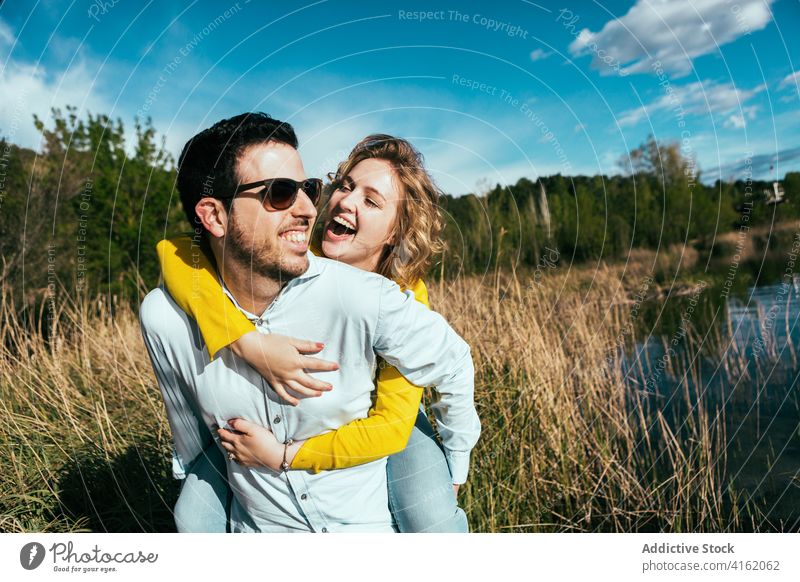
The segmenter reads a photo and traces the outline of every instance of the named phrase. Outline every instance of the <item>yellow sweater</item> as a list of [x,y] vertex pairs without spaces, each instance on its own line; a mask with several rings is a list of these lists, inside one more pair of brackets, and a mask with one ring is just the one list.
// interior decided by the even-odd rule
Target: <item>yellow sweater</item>
[[[292,463],[292,469],[318,471],[348,467],[370,462],[403,450],[408,442],[421,403],[422,389],[412,384],[396,369],[380,361],[375,402],[365,419],[357,419],[331,432],[308,439],[297,453]],[[233,304],[223,292],[208,250],[203,244],[193,244],[188,235],[158,242],[157,251],[167,289],[178,305],[197,322],[212,359],[218,351],[256,328]],[[423,281],[419,280],[413,289],[417,301],[429,306],[427,290]]]

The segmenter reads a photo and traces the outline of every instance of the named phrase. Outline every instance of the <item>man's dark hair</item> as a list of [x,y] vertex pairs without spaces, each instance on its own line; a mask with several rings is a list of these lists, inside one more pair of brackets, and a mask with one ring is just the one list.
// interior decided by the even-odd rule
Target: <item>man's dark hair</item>
[[[299,145],[293,127],[288,123],[279,121],[264,113],[254,112],[241,114],[218,122],[209,128],[196,135],[187,142],[180,156],[178,165],[177,186],[185,214],[192,228],[196,231],[202,228],[195,212],[195,207],[202,197],[225,197],[232,196],[239,182],[237,171],[237,164],[240,156],[250,146],[272,142],[283,143],[296,149]],[[226,199],[222,201],[229,210],[232,199]]]

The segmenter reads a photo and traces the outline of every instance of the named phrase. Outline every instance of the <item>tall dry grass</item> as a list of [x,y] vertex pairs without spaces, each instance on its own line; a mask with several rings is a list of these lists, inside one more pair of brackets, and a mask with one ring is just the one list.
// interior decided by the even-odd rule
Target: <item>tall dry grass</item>
[[[633,343],[630,290],[621,281],[618,270],[604,269],[591,272],[550,276],[539,285],[512,280],[481,287],[472,279],[443,287],[435,306],[458,327],[473,348],[477,371],[476,397],[485,432],[474,454],[474,477],[467,486],[465,500],[477,529],[496,531],[721,531],[739,527],[735,504],[723,497],[724,435],[716,411],[711,411],[688,389],[682,390],[680,408],[689,411],[680,428],[649,397],[630,387],[621,360],[624,346]],[[684,380],[684,388],[700,379],[691,375]]]
[[45,341],[45,334],[15,318],[13,307],[4,301],[0,345],[0,531],[160,531],[173,529],[170,510],[176,497],[175,485],[169,475],[169,428],[139,330],[137,316],[132,308],[124,304],[111,312],[105,300],[63,303],[51,316],[55,335],[53,341]]
[[[630,292],[614,271],[603,269],[597,272],[548,274],[535,282],[499,274],[487,280],[476,277],[431,286],[433,307],[444,314],[472,346],[476,364],[476,399],[483,426],[482,439],[474,452],[471,478],[460,494],[474,531],[734,531],[741,522],[735,504],[724,491],[722,440],[715,414],[687,390],[683,396],[690,420],[678,428],[651,399],[628,386],[623,371],[620,348],[630,341]],[[62,304],[54,342],[15,318],[13,307],[4,303],[0,343],[0,531],[163,531],[173,529],[170,511],[179,488],[169,475],[169,427],[141,337],[135,310],[124,304],[112,310],[102,301]]]

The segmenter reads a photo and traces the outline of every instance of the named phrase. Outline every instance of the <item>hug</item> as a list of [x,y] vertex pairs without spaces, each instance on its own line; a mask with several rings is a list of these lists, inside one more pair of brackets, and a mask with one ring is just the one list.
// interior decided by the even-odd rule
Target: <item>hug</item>
[[[179,158],[177,186],[187,219],[195,228],[195,234],[162,241],[157,247],[165,284],[147,294],[139,311],[144,339],[166,407],[174,443],[173,472],[183,483],[175,511],[176,527],[182,532],[468,532],[467,516],[457,503],[458,486],[467,481],[471,451],[481,434],[474,402],[474,370],[469,347],[440,315],[429,309],[424,277],[442,245],[438,190],[414,147],[404,139],[374,134],[358,143],[330,177],[330,184],[306,176],[293,127],[262,113],[247,113],[219,122],[190,139]],[[422,404],[423,387],[432,387],[438,397],[428,405],[436,420],[437,438]],[[324,204],[320,228],[315,229],[319,208]]]

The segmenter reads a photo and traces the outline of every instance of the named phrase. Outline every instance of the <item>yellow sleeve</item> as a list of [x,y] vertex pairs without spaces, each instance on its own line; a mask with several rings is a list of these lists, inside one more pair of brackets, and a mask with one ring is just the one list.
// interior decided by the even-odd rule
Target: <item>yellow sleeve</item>
[[[293,469],[317,471],[349,467],[369,462],[403,451],[411,434],[419,409],[422,396],[422,389],[408,381],[396,368],[389,366],[381,361],[380,371],[378,376],[376,401],[367,418],[355,420],[333,431],[308,439],[298,451],[291,465]],[[427,289],[420,279],[413,289],[417,300],[429,307]]]
[[212,262],[203,245],[195,243],[188,235],[160,241],[157,245],[157,253],[166,287],[175,302],[191,317],[196,321],[207,346],[211,360],[218,351],[248,333],[255,330],[255,326],[241,313],[224,293],[218,279]]

